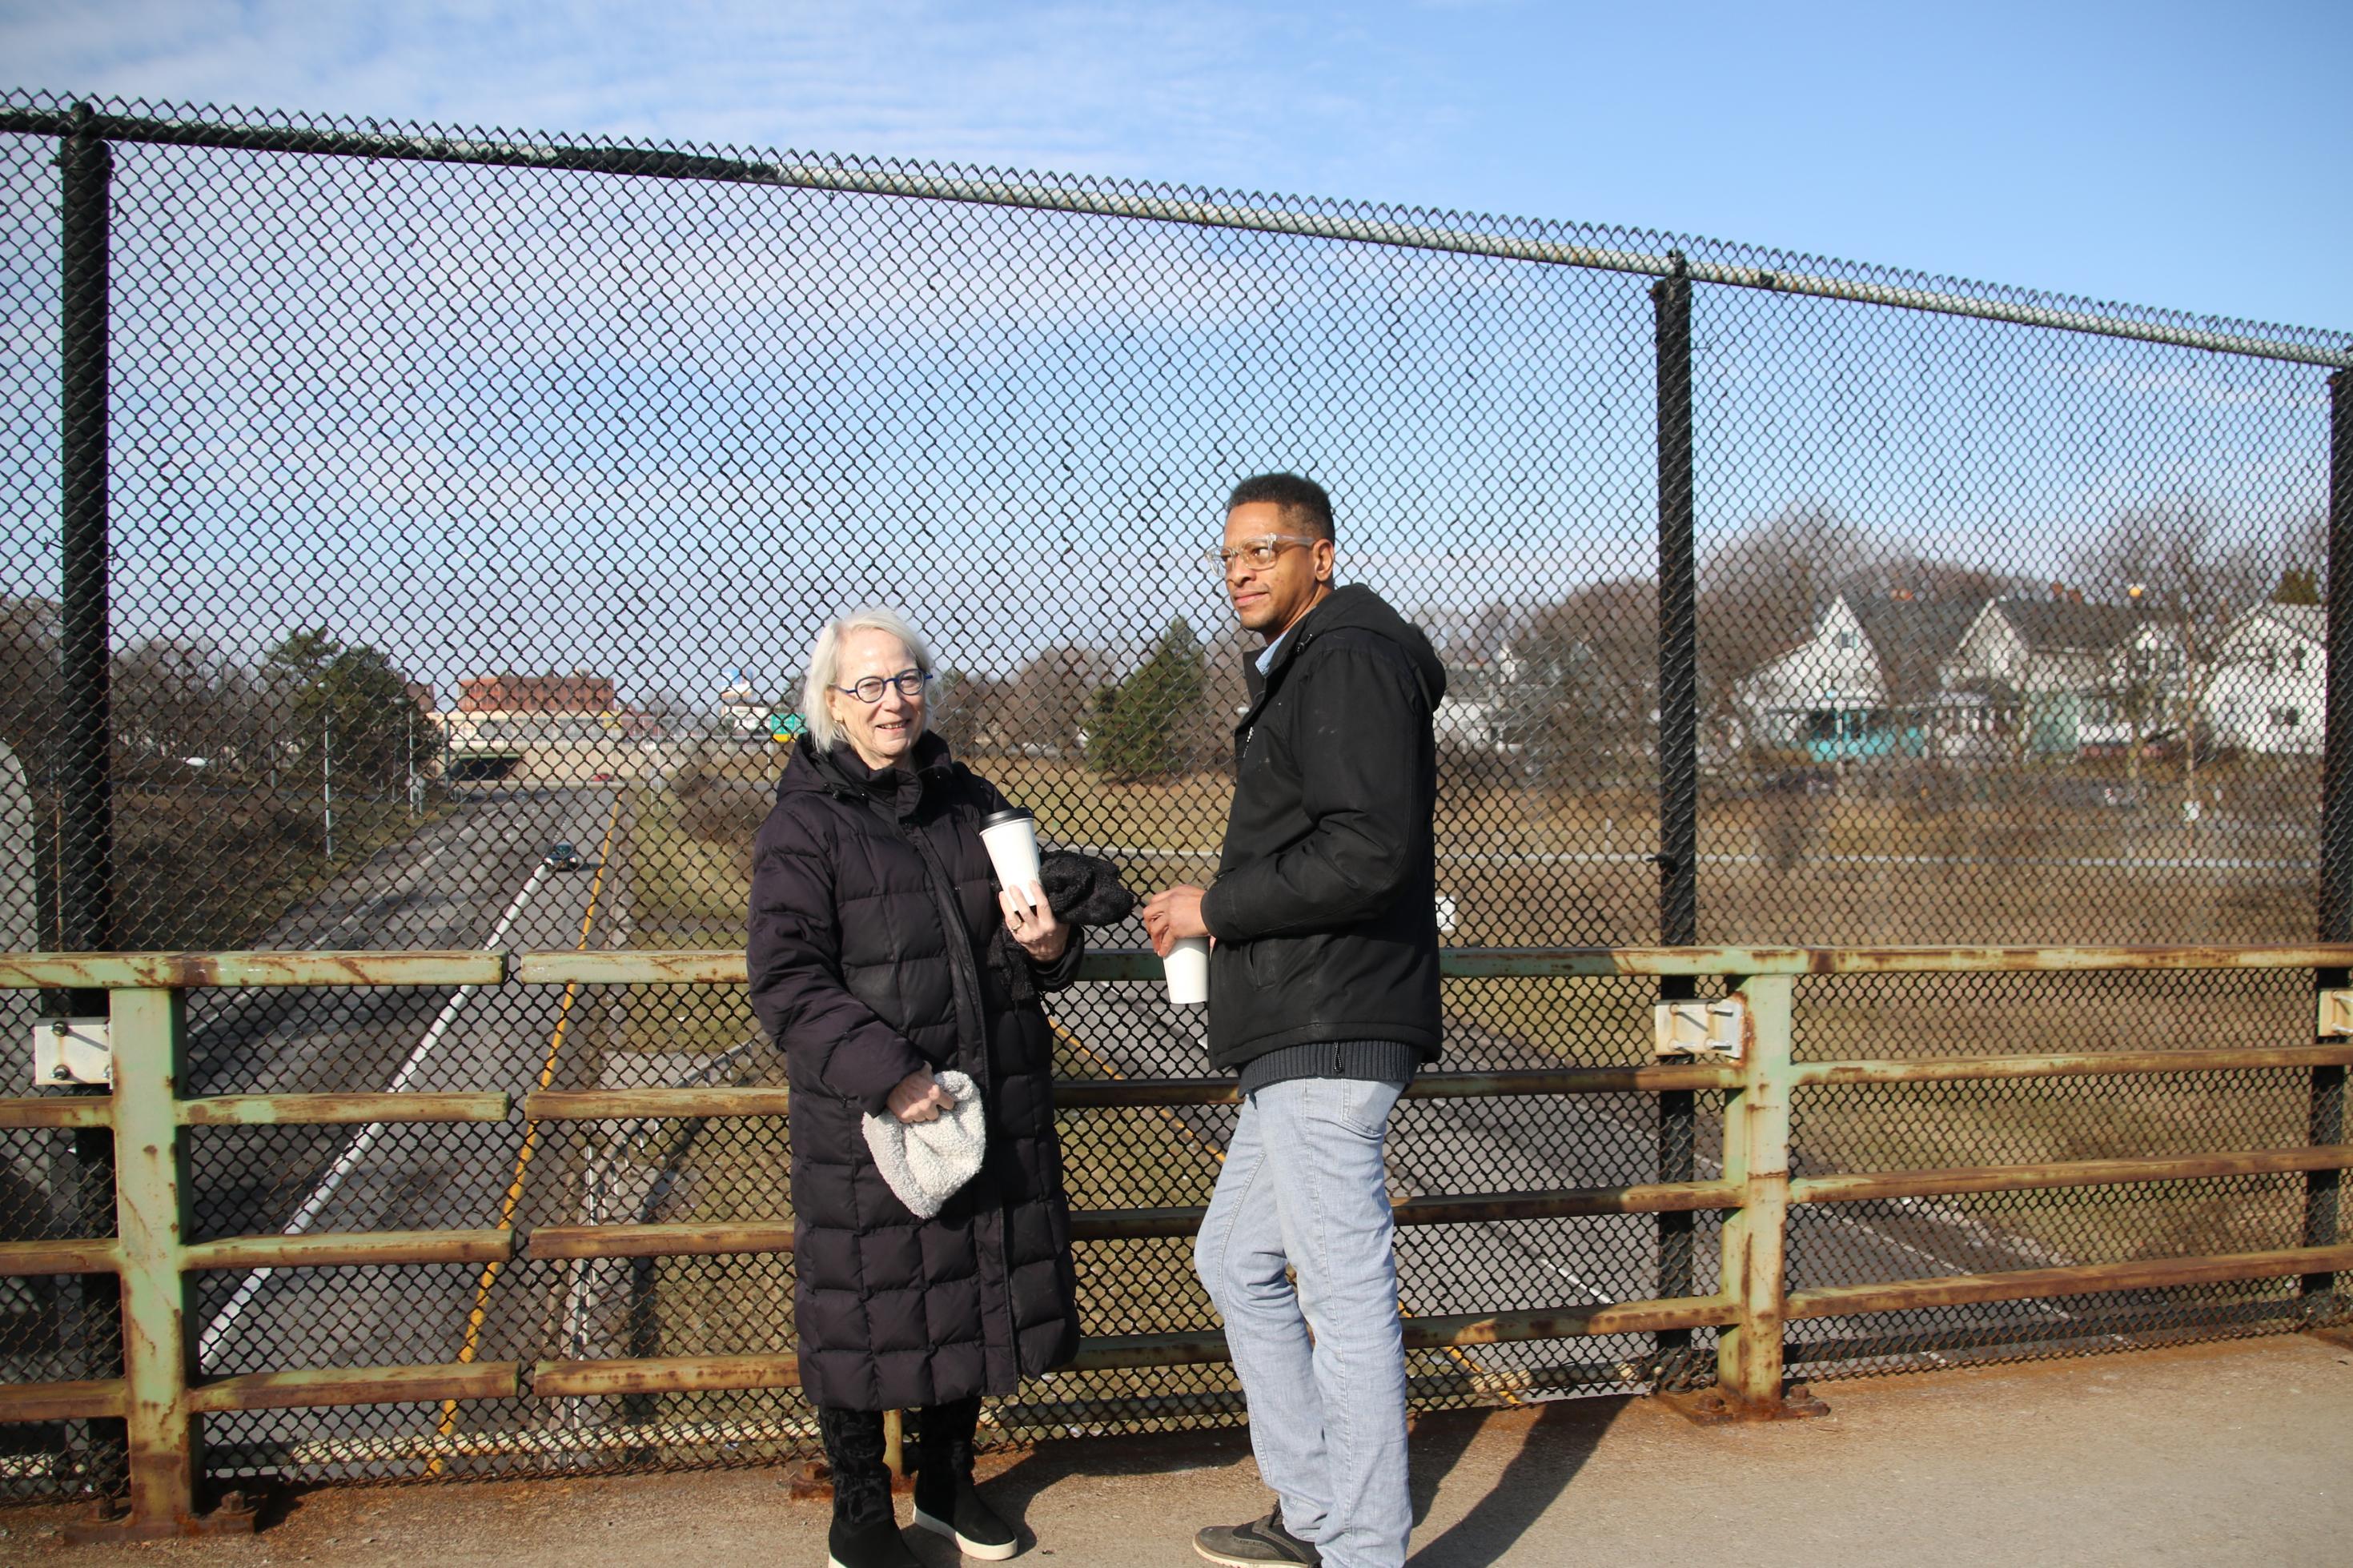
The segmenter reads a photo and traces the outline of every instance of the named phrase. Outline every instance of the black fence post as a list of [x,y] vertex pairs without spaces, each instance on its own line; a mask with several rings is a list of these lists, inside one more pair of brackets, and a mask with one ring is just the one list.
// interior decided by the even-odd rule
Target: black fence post
[[[1665,946],[1696,943],[1697,719],[1695,588],[1691,350],[1692,286],[1679,251],[1672,256],[1674,271],[1653,285],[1656,357],[1658,490],[1659,826],[1659,942]],[[1657,1142],[1658,1180],[1686,1181],[1694,1177],[1695,1095],[1688,1090],[1660,1094]],[[1659,1294],[1664,1299],[1694,1293],[1695,1215],[1686,1212],[1659,1215]],[[1665,1331],[1657,1335],[1660,1386],[1674,1386],[1691,1342],[1690,1331]],[[1664,977],[1657,991],[1661,1001],[1691,999],[1696,988],[1689,977]]]
[[[2330,454],[2327,577],[2327,684],[2325,702],[2318,938],[2334,943],[2353,941],[2353,372],[2339,370],[2330,376]],[[2302,1242],[2306,1247],[2334,1246],[2338,1240],[2342,1172],[2331,1170],[2307,1173]],[[2314,1068],[2310,1091],[2309,1131],[2312,1144],[2333,1144],[2343,1140],[2347,1069],[2340,1066]],[[2304,1310],[2308,1319],[2323,1317],[2334,1311],[2335,1275],[2315,1274],[2301,1279]],[[2347,970],[2322,971],[2316,977],[2318,988],[2344,987],[2349,979]]]
[[[104,951],[115,946],[111,816],[109,447],[111,148],[94,132],[91,107],[84,103],[61,146],[61,359],[60,745],[55,775],[59,794],[58,901],[61,946],[69,950]],[[110,1273],[77,1279],[75,1310],[60,1326],[93,1379],[121,1374],[120,1280]],[[82,1129],[74,1132],[73,1194],[82,1235],[112,1235],[116,1229],[115,1153],[111,1129]],[[119,1489],[121,1440],[107,1431],[120,1422],[93,1423],[91,1487],[104,1495]],[[71,993],[68,1006],[79,1016],[105,1016],[109,999],[102,991]]]
[[[111,148],[92,132],[88,104],[62,145],[61,303],[61,621],[60,894],[62,945],[69,950],[102,951],[113,947],[109,591],[109,342]],[[103,1011],[101,992],[93,1000],[76,996],[77,1010]]]

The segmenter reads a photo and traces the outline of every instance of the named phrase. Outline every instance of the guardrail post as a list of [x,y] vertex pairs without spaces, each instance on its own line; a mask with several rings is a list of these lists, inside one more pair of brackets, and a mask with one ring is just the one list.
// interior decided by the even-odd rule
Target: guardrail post
[[188,1404],[194,1353],[187,1331],[191,1295],[182,1268],[186,1211],[185,1152],[177,1114],[177,1090],[185,1038],[185,994],[176,989],[119,989],[111,996],[118,1160],[116,1173],[125,1380],[128,1387],[129,1508],[125,1516],[69,1531],[76,1539],[139,1540],[251,1531],[255,1515],[245,1508],[226,1508],[207,1519],[195,1511],[200,1468],[196,1419]]
[[[1658,502],[1658,737],[1659,847],[1653,858],[1659,873],[1659,942],[1668,947],[1696,943],[1696,857],[1698,787],[1694,518],[1691,339],[1692,285],[1680,253],[1674,253],[1674,273],[1653,285]],[[1658,1096],[1657,1175],[1664,1183],[1694,1178],[1696,1097],[1686,1089]],[[1670,1299],[1693,1293],[1695,1217],[1688,1212],[1658,1215],[1658,1295]],[[1689,1354],[1690,1331],[1666,1331],[1656,1335],[1655,1384],[1667,1392],[1683,1384]],[[1659,1001],[1691,1000],[1697,993],[1692,978],[1662,978],[1656,994]]]
[[1737,1302],[1738,1321],[1718,1338],[1718,1388],[1724,1414],[1738,1417],[1774,1418],[1824,1414],[1825,1406],[1803,1394],[1785,1395],[1783,1341],[1791,1078],[1791,1019],[1793,976],[1750,976],[1737,985],[1746,1008],[1740,1087],[1728,1095],[1725,1116],[1724,1176],[1742,1188],[1742,1206],[1726,1216],[1723,1230],[1722,1289]]

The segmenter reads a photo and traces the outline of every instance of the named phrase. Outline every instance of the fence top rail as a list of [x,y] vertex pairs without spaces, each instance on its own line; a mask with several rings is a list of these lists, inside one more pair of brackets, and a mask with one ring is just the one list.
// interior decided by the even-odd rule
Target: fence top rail
[[965,169],[950,165],[530,136],[292,116],[115,103],[100,108],[61,95],[16,91],[0,97],[0,133],[64,136],[79,132],[116,142],[587,173],[885,195],[1288,235],[1662,277],[2025,325],[2339,369],[2353,368],[2353,340],[2340,334],[2107,305],[2034,291],[1966,284],[1870,268],[1844,277],[1816,258],[1782,258],[1702,240],[1355,203],[1278,201],[1187,187]]
[[[568,983],[742,984],[747,976],[742,950],[534,951],[512,955],[480,950],[188,952],[0,952],[0,989],[401,986]],[[1441,952],[1441,972],[1454,978],[1569,978],[2213,970],[2353,969],[2353,943],[2286,945],[2128,947],[1936,946],[1914,947],[1453,948]],[[1082,979],[1158,980],[1161,963],[1146,949],[1091,952],[1082,963]]]

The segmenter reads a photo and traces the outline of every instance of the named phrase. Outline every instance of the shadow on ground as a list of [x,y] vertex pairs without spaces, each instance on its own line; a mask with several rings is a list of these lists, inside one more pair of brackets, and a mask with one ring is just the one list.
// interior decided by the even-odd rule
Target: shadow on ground
[[[984,1462],[980,1475],[989,1506],[1020,1531],[1024,1555],[1040,1543],[1027,1519],[1032,1504],[1042,1494],[1068,1481],[1173,1475],[1225,1469],[1250,1456],[1247,1431],[1234,1429],[1211,1432],[1160,1435],[1145,1440],[1128,1438],[1109,1442],[1054,1441],[1024,1450],[1005,1468],[991,1475]],[[1212,1521],[1169,1520],[1168,1530],[1183,1535]]]
[[1620,1396],[1554,1402],[1545,1405],[1522,1435],[1520,1444],[1480,1499],[1439,1535],[1424,1538],[1419,1531],[1440,1489],[1474,1442],[1505,1411],[1451,1412],[1425,1415],[1415,1423],[1411,1447],[1412,1484],[1417,1534],[1410,1562],[1423,1568],[1484,1568],[1499,1562],[1552,1508],[1600,1444],[1607,1430],[1631,1400]]
[[[1501,1562],[1556,1503],[1630,1400],[1620,1397],[1557,1402],[1542,1406],[1483,1493],[1438,1535],[1417,1539],[1410,1562],[1423,1568],[1487,1568]],[[1226,1469],[1249,1456],[1247,1431],[1167,1436],[1147,1443],[1054,1443],[1028,1451],[985,1482],[991,1505],[1022,1531],[1025,1551],[1039,1544],[1026,1519],[1038,1497],[1067,1482]],[[1417,1532],[1431,1512],[1434,1500],[1481,1437],[1499,1420],[1517,1419],[1507,1410],[1430,1413],[1415,1420],[1411,1443],[1412,1490]],[[1205,1524],[1241,1522],[1249,1506],[1229,1518],[1169,1518],[1165,1524],[1169,1540],[1182,1541]],[[1267,1494],[1256,1507],[1261,1510],[1273,1500]]]

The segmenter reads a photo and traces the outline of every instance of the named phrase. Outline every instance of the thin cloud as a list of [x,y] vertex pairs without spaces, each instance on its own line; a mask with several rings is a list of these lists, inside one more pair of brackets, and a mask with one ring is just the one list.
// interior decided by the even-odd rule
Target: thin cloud
[[849,152],[1136,177],[1219,178],[1272,166],[1298,168],[1300,145],[1362,142],[1366,127],[1382,125],[1370,82],[1348,88],[1316,79],[1311,27],[1302,19],[1236,5],[1017,5],[982,9],[928,0],[853,5],[714,0],[659,8],[587,2],[496,8],[399,0],[362,10],[264,0],[104,0],[68,10],[25,8],[0,19],[0,41],[25,85],[132,98],[811,152]]

